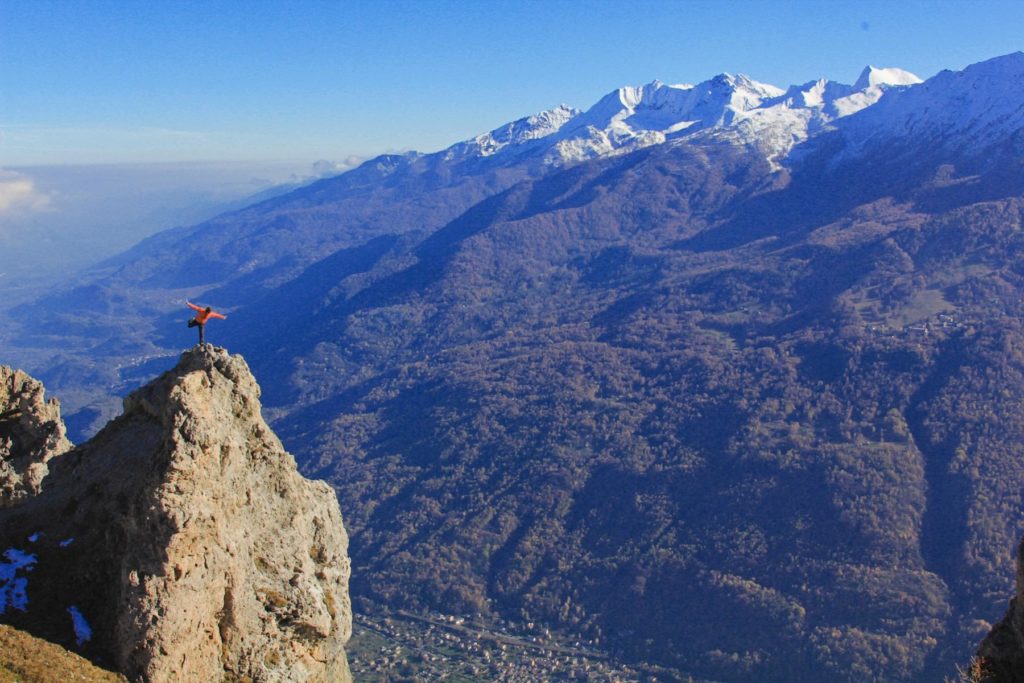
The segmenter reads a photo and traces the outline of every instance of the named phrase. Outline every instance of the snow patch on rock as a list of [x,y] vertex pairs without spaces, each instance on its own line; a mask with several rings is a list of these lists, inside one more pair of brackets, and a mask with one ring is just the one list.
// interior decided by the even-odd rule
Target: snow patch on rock
[[0,562],[0,615],[4,614],[9,606],[23,612],[28,609],[28,577],[19,575],[31,571],[37,560],[36,555],[26,553],[16,548],[9,548],[4,553],[5,562]]
[[83,615],[82,615],[77,606],[72,605],[67,610],[72,620],[72,625],[75,636],[77,646],[80,647],[92,638],[92,629]]

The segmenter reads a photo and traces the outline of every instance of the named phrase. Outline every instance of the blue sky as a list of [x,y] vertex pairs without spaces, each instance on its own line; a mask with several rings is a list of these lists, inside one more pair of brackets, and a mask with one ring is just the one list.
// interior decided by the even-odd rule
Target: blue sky
[[284,160],[308,162],[407,149],[433,151],[521,116],[564,103],[584,108],[615,87],[652,81],[696,82],[728,70],[781,86],[822,77],[852,83],[865,64],[902,67],[925,77],[1022,48],[1024,2],[754,2],[487,1],[349,2],[294,0],[280,2],[0,0],[0,168],[37,164],[222,160]]

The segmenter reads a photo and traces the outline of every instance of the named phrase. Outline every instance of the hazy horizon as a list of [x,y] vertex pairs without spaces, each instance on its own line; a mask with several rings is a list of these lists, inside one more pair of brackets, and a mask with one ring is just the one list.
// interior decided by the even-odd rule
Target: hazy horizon
[[0,171],[0,290],[9,304],[20,290],[28,296],[130,247],[146,237],[172,227],[195,224],[279,186],[290,187],[311,181],[328,172],[328,167],[337,172],[346,169],[345,162],[321,165],[278,162],[158,162],[145,163],[12,166]]

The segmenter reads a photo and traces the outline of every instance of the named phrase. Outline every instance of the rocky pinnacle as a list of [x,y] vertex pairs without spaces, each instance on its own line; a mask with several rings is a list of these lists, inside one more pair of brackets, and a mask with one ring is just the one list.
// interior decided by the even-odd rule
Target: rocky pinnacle
[[0,366],[0,508],[11,505],[24,498],[38,493],[43,479],[48,472],[47,462],[52,458],[71,449],[72,445],[66,437],[57,399],[46,400],[43,385],[23,372],[6,366]]
[[42,493],[0,512],[0,553],[15,550],[7,559],[32,557],[32,565],[7,572],[25,580],[25,605],[0,605],[0,620],[72,649],[137,681],[350,681],[344,647],[351,633],[348,542],[334,491],[327,484],[302,478],[293,460],[261,417],[258,386],[243,358],[209,346],[186,351],[176,367],[124,399],[124,413],[88,442],[51,462]]

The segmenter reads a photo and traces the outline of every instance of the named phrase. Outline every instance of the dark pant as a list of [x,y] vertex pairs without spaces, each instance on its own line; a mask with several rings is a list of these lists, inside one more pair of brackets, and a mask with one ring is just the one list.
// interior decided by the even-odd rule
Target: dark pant
[[205,324],[199,322],[194,318],[189,320],[188,325],[190,327],[198,327],[199,337],[199,343],[201,346],[204,342],[204,330]]

